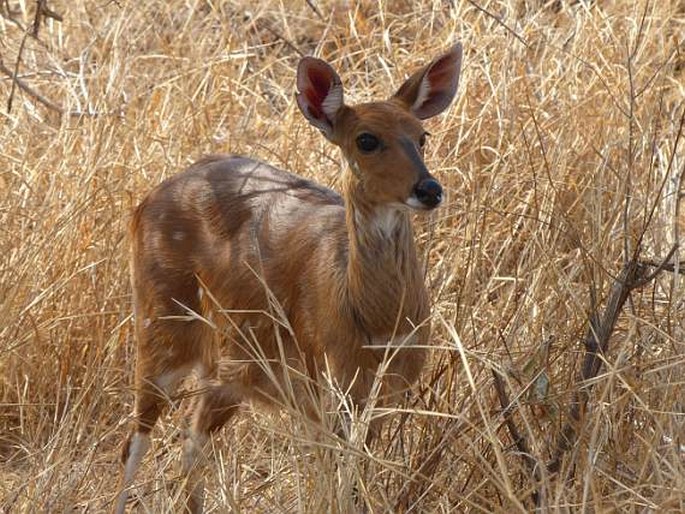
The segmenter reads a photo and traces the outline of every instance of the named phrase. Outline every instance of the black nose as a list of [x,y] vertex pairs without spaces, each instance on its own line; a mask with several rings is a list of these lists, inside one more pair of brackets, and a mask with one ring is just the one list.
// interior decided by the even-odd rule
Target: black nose
[[414,194],[418,200],[428,208],[434,208],[442,202],[443,190],[440,184],[434,178],[425,178],[418,182],[414,188]]

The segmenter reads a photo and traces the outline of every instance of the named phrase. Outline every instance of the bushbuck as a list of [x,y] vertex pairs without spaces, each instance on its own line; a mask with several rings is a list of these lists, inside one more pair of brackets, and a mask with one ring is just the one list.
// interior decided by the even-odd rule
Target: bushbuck
[[[160,184],[140,204],[132,217],[132,279],[137,355],[133,430],[123,449],[124,475],[116,510],[123,513],[134,475],[149,446],[150,433],[166,403],[184,377],[194,370],[201,382],[183,451],[182,468],[187,477],[196,475],[196,462],[211,433],[223,426],[246,403],[275,404],[281,380],[294,374],[314,378],[326,370],[355,403],[363,405],[383,364],[379,400],[386,404],[415,382],[424,363],[429,334],[429,300],[413,237],[411,214],[417,211],[431,211],[443,201],[443,188],[424,165],[423,150],[427,134],[421,122],[446,110],[457,92],[463,49],[459,42],[413,75],[388,100],[349,106],[344,103],[342,81],[331,66],[318,58],[304,57],[297,68],[297,103],[305,118],[341,151],[350,168],[342,178],[342,196],[309,180],[246,157],[208,156]],[[185,508],[194,512],[202,511],[203,481],[188,478]]]

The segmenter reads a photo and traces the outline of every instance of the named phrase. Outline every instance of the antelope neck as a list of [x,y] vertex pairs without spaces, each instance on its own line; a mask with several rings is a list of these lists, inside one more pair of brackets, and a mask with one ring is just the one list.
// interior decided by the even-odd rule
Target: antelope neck
[[417,312],[415,291],[422,286],[422,279],[414,245],[412,228],[409,214],[405,209],[386,205],[375,205],[367,199],[354,178],[346,189],[346,223],[349,248],[344,289],[355,317],[359,320],[368,336],[391,336],[399,321],[404,323],[408,315],[413,319]]

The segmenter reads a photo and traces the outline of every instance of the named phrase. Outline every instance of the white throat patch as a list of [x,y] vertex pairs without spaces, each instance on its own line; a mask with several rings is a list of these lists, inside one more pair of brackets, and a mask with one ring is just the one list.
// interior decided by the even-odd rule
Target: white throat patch
[[374,218],[372,221],[376,229],[383,237],[388,238],[392,237],[400,220],[399,212],[392,207],[384,207],[376,210]]

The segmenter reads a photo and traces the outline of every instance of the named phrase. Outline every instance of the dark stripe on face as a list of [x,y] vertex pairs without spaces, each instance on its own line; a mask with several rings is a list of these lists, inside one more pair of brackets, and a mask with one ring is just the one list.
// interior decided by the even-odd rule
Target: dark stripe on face
[[425,165],[422,158],[417,150],[416,146],[409,138],[400,138],[399,143],[405,154],[409,159],[419,175],[419,180],[431,176]]

